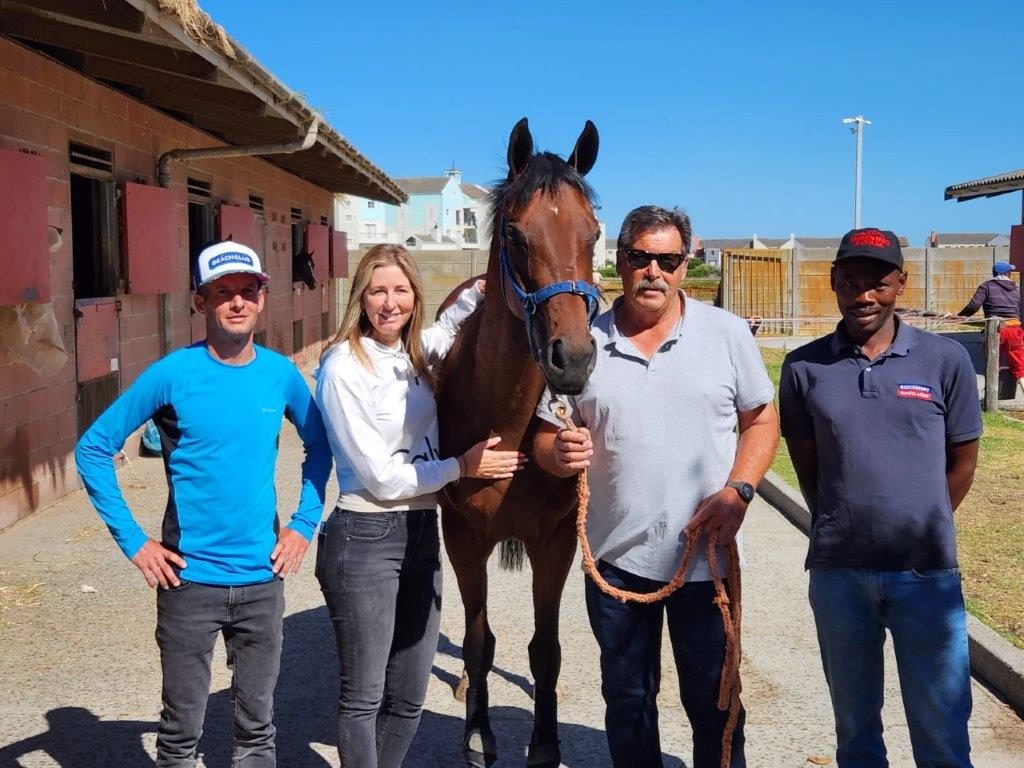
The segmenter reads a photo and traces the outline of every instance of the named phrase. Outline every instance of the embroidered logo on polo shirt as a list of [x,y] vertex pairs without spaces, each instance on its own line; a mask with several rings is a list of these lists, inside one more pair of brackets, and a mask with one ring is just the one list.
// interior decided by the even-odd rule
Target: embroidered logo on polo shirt
[[933,399],[932,388],[927,385],[908,383],[903,383],[898,385],[897,396],[901,398],[923,400],[931,401]]

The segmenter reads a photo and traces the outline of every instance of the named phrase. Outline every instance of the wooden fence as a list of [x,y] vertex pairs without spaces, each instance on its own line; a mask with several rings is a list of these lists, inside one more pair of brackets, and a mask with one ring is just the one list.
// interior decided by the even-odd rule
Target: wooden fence
[[[835,298],[830,286],[829,274],[836,252],[832,249],[817,248],[788,250],[764,249],[737,249],[723,252],[722,264],[723,284],[723,307],[745,317],[755,315],[771,319],[784,318],[784,322],[767,322],[760,333],[820,334],[829,330],[829,324],[819,319],[837,317]],[[903,248],[908,281],[899,307],[942,314],[958,312],[969,301],[978,285],[990,277],[993,262],[1009,259],[1008,247],[995,248]]]

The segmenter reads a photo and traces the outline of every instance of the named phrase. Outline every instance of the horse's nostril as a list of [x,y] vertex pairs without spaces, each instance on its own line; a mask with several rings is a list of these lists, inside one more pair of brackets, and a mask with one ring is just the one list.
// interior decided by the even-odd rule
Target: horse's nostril
[[549,347],[549,361],[553,369],[561,370],[565,370],[565,359],[563,349],[563,342],[560,340],[554,340]]

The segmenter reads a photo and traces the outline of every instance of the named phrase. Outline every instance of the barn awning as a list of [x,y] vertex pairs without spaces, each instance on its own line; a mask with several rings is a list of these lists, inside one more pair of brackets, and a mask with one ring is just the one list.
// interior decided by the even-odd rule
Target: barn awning
[[[302,137],[317,114],[304,99],[275,78],[191,0],[0,0],[0,33],[139,100],[232,146],[286,143]],[[266,155],[265,160],[330,191],[351,194],[390,203],[405,202],[406,192],[321,118],[319,133],[313,148],[293,154]]]
[[1024,169],[952,185],[945,188],[944,200],[956,199],[959,203],[981,197],[992,197],[1024,189]]

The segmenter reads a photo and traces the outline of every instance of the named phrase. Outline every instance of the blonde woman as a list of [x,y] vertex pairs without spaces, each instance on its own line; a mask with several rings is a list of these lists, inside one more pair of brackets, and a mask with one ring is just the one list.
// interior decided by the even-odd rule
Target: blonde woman
[[413,261],[403,246],[386,244],[373,247],[362,259],[354,275],[349,303],[340,329],[323,356],[317,375],[316,399],[324,417],[341,491],[338,503],[319,533],[316,571],[335,629],[340,665],[338,744],[342,768],[399,768],[418,727],[439,631],[441,595],[440,549],[435,492],[463,476],[494,479],[510,477],[526,460],[519,452],[490,450],[500,438],[485,439],[459,458],[440,458],[431,369],[448,351],[460,326],[483,298],[483,282],[466,289],[434,326],[424,329],[423,282]]

